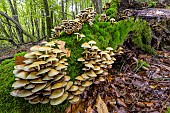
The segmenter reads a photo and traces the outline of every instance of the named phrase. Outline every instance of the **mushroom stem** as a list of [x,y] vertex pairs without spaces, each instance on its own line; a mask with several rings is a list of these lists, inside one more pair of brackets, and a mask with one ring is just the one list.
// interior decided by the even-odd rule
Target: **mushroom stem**
[[40,65],[36,66],[38,67],[38,72],[40,69]]

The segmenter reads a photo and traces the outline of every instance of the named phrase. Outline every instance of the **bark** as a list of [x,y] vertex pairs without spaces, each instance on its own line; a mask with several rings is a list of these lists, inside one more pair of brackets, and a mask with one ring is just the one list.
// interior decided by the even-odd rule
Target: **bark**
[[72,0],[72,19],[75,19],[74,8],[73,9],[74,4],[74,0]]
[[94,5],[95,11],[99,14],[103,13],[102,12],[102,0],[92,0],[92,2]]
[[54,28],[53,23],[54,11],[49,12],[52,14],[50,14],[51,16],[51,28]]
[[75,4],[76,16],[78,14],[78,10],[77,3],[76,1]]
[[42,37],[46,36],[45,35],[45,24],[44,15],[44,11],[42,9],[41,11],[42,16],[41,21],[41,25],[42,33]]
[[37,38],[40,39],[39,24],[39,23],[38,19],[34,19],[35,26],[36,30]]
[[[17,24],[20,24],[18,17],[17,7],[16,4],[16,0],[14,0],[13,4],[11,0],[8,0],[8,4],[9,3],[12,14],[12,15],[14,19],[15,20],[19,23]],[[17,34],[20,39],[21,42],[23,43],[24,42],[23,35],[22,31],[17,27],[16,28]]]
[[24,34],[30,38],[31,40],[36,41],[36,37],[33,36],[26,32],[17,21],[10,17],[6,14],[1,11],[0,10],[0,15],[4,16],[5,17],[11,21],[17,26],[15,27],[18,27],[23,33]]
[[65,12],[65,19],[67,19],[68,11],[68,0],[65,0],[66,5]]
[[50,16],[49,11],[48,1],[47,0],[43,0],[45,9],[45,12],[46,16],[45,14],[46,18],[46,22],[47,36],[47,41],[51,36],[51,20]]
[[61,3],[62,13],[62,20],[65,20],[66,19],[64,7],[64,0],[60,1],[63,3]]

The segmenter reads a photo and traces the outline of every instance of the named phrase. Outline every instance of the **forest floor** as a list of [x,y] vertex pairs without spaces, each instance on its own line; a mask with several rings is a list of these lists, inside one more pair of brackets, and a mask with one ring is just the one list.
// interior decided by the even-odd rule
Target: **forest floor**
[[[137,53],[137,54],[130,50],[125,50],[125,54],[116,59],[120,62],[115,62],[108,76],[105,77],[106,81],[100,83],[94,84],[84,91],[80,98],[82,98],[77,104],[71,105],[66,109],[65,113],[96,113],[100,111],[100,113],[157,113],[164,113],[166,109],[170,106],[170,52],[165,52],[157,51],[158,56],[153,56],[146,54],[141,54]],[[146,61],[150,66],[150,68],[142,68],[143,65],[137,65],[136,59]]]

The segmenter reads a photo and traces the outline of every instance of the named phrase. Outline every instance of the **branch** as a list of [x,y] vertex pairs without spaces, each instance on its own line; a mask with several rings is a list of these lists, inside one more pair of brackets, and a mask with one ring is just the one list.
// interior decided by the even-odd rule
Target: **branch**
[[5,17],[12,21],[21,31],[22,29],[23,34],[24,34],[29,37],[33,39],[34,41],[37,40],[36,37],[31,35],[25,31],[17,21],[10,17],[6,14],[1,11],[0,10],[0,14]]

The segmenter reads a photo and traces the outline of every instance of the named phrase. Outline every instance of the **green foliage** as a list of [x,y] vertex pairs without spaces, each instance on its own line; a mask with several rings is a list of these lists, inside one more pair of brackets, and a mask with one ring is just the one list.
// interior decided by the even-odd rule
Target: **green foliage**
[[[11,96],[10,93],[13,89],[12,87],[11,87],[15,80],[14,80],[15,78],[13,74],[14,67],[15,63],[15,59],[13,58],[11,59],[7,59],[3,61],[0,65],[0,98],[0,113],[34,113],[54,113],[54,112],[58,113],[62,113],[69,104],[70,103],[66,102],[64,104],[57,106],[52,106],[49,104],[44,105],[42,104],[32,105],[27,102],[29,101],[25,101],[23,98],[19,98]],[[15,57],[18,56],[22,56],[26,53],[22,52],[24,53],[19,53],[14,55]]]
[[117,13],[117,8],[110,8],[106,11],[106,15],[109,16],[111,17],[109,18],[115,18]]
[[164,113],[170,113],[170,107],[168,107],[166,112]]
[[150,66],[148,63],[142,60],[138,60],[137,67],[142,67],[143,66],[149,68]]
[[150,8],[154,8],[156,6],[156,2],[152,1],[148,2],[148,7]]

